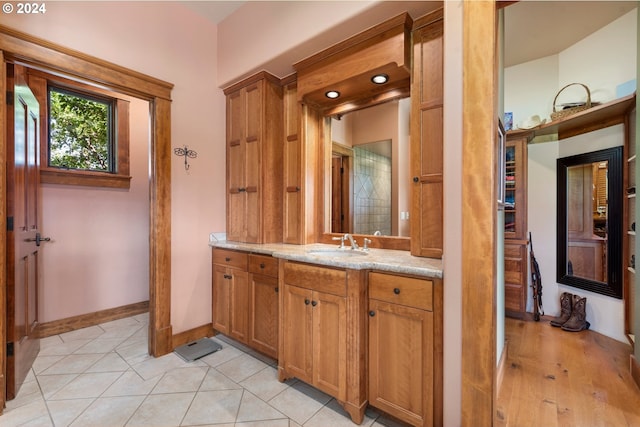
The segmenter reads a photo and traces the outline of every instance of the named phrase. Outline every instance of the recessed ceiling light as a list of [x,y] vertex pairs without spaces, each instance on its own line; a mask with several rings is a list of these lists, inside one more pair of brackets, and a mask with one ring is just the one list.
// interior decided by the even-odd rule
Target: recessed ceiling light
[[325,94],[326,97],[331,99],[335,99],[339,97],[340,96],[340,92],[332,90],[333,91],[327,91]]
[[372,82],[376,84],[383,84],[389,81],[389,76],[385,74],[376,74],[378,75],[374,75],[371,79]]

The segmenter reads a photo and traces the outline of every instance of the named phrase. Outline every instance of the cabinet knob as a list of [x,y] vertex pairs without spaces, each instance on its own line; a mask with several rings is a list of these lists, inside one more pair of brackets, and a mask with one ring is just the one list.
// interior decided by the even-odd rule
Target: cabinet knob
[[231,258],[229,257],[225,257],[225,261],[227,262],[231,261]]
[[400,294],[400,289],[398,288],[394,288],[393,292],[397,295]]
[[232,279],[232,276],[227,274],[226,273],[223,277],[226,279]]
[[370,318],[371,317],[374,317],[376,313],[374,312],[376,311],[371,310],[369,313]]
[[311,303],[314,308],[317,304],[317,301],[312,301]]
[[277,287],[274,288],[274,289],[277,294],[279,292],[279,288]]
[[309,305],[310,304],[310,300],[309,299],[305,299],[304,303],[306,304],[304,305]]
[[414,178],[413,176],[413,181],[414,183],[418,183],[419,181],[419,177],[415,176]]
[[265,268],[265,264],[264,263],[260,263],[259,266],[262,270],[263,269]]

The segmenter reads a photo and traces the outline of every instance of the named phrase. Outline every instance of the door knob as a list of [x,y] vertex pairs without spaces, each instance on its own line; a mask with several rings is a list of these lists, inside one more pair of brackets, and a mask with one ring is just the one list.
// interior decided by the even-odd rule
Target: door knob
[[50,237],[44,237],[44,239],[38,231],[35,238],[27,239],[24,241],[31,242],[35,242],[36,244],[36,246],[40,246],[40,243],[44,241],[44,242],[48,242],[52,240],[51,239]]

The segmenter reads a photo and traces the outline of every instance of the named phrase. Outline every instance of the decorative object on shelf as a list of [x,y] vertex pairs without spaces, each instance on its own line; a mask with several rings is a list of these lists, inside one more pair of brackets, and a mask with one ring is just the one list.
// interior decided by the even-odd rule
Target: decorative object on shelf
[[188,163],[188,158],[196,158],[198,154],[193,150],[188,149],[188,148],[185,144],[184,148],[175,148],[174,150],[174,154],[178,156],[184,156],[184,166],[186,171],[188,171],[190,167]]
[[504,127],[505,131],[508,131],[512,129],[513,127],[513,113],[511,112],[505,112],[504,115]]
[[[585,85],[581,83],[570,83],[562,88],[556,95],[554,99],[552,107],[553,109],[551,116],[552,121],[562,119],[577,113],[585,110],[591,108],[592,104],[591,99],[591,94],[589,88]],[[587,94],[587,98],[586,102],[574,102],[570,103],[560,104],[561,109],[558,112],[556,109],[556,102],[558,97],[562,91],[569,87],[574,85],[580,85],[586,90]]]
[[541,120],[539,116],[538,115],[534,115],[529,117],[523,121],[519,124],[518,123],[518,128],[524,130],[530,130],[542,125],[546,122],[546,119]]

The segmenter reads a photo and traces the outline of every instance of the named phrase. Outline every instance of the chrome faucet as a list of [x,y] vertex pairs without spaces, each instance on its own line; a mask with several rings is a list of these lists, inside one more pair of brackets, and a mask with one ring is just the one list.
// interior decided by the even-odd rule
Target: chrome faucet
[[349,239],[351,245],[351,249],[355,250],[358,249],[358,245],[357,243],[351,234],[347,233],[342,237],[346,240],[347,239]]

